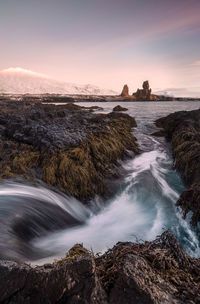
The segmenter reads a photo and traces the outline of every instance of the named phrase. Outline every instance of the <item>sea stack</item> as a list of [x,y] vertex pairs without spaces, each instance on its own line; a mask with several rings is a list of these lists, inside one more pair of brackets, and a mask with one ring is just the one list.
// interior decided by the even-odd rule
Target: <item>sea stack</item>
[[167,97],[165,96],[152,94],[152,91],[150,87],[149,82],[148,80],[147,80],[143,82],[142,89],[139,89],[131,95],[129,95],[129,89],[127,84],[125,84],[122,91],[120,96],[119,96],[121,101],[125,100],[136,101],[153,101],[166,100],[170,101],[173,100],[173,97],[167,96]]
[[124,97],[128,97],[129,95],[129,89],[127,84],[125,84],[122,91],[121,96]]
[[144,81],[143,84],[143,89],[138,89],[136,93],[133,93],[133,96],[135,96],[137,100],[151,100],[151,90],[149,84],[149,82],[148,81]]

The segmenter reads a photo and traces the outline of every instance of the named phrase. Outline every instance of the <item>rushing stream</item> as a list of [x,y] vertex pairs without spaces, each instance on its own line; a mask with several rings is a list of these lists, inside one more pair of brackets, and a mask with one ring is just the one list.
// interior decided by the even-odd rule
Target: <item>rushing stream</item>
[[[151,135],[157,128],[153,125],[154,120],[175,111],[196,109],[200,107],[200,102],[148,103],[122,103],[129,109],[128,113],[136,118],[138,127],[133,131],[141,148],[144,152],[138,156],[125,162],[121,165],[126,169],[126,173],[115,196],[107,202],[101,203],[97,197],[92,203],[90,207],[85,207],[81,203],[58,192],[42,187],[25,184],[21,182],[4,181],[0,186],[0,256],[4,258],[18,259],[33,261],[37,264],[52,260],[59,257],[64,256],[65,252],[76,243],[82,243],[88,249],[92,248],[96,252],[102,252],[110,248],[118,241],[133,241],[152,240],[164,230],[169,229],[175,234],[186,252],[192,256],[200,257],[200,242],[195,231],[189,225],[189,219],[183,221],[180,209],[176,208],[175,204],[180,194],[184,188],[179,174],[173,170],[173,162],[170,154],[170,147],[164,138],[157,138]],[[102,106],[105,112],[111,111],[115,104],[111,103],[84,103],[85,106],[97,105]]]

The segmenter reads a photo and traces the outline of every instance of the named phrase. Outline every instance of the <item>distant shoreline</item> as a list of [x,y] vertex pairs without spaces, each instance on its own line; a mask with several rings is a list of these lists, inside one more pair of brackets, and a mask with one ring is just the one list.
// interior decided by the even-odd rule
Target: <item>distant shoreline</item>
[[8,100],[25,101],[52,103],[64,103],[85,102],[111,102],[115,103],[120,102],[128,102],[132,103],[139,102],[157,102],[167,102],[182,101],[187,102],[200,101],[200,96],[199,98],[181,97],[175,97],[171,100],[169,100],[166,96],[166,99],[160,100],[135,100],[124,97],[117,95],[93,95],[65,94],[67,95],[59,94],[50,94],[46,93],[48,94],[0,94],[0,100]]

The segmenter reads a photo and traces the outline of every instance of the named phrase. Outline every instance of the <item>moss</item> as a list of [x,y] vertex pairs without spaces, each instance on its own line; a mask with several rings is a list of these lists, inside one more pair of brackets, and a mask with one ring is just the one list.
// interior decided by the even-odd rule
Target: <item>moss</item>
[[86,254],[90,253],[89,252],[86,248],[83,247],[83,244],[75,244],[67,253],[65,258],[62,259],[55,262],[56,265],[61,264],[66,261],[72,260],[79,256]]
[[200,220],[200,110],[196,110],[194,111],[173,113],[166,117],[160,119],[156,121],[157,126],[162,127],[164,130],[166,137],[171,140],[172,146],[172,153],[175,160],[175,167],[180,173],[186,186],[190,188],[182,193],[176,205],[182,207],[184,218],[188,212],[192,211],[191,224],[195,227]]
[[11,148],[11,153],[6,153],[7,148],[4,151],[4,158],[1,164],[0,174],[0,178],[8,178],[15,177],[19,175],[27,174],[28,171],[29,173],[30,168],[37,168],[39,167],[40,159],[40,152],[38,151],[33,151],[32,148],[27,145],[22,144],[21,146],[20,144],[14,145],[12,143]]
[[38,167],[38,163],[39,159],[40,156],[38,152],[28,151],[23,151],[23,152],[18,155],[17,155],[14,157],[12,165],[13,165],[13,170],[16,171],[24,173],[26,172],[28,168],[33,167]]
[[29,179],[39,178],[48,184],[57,187],[62,191],[83,201],[88,201],[97,194],[103,196],[106,192],[106,184],[105,180],[118,177],[118,160],[128,156],[127,150],[135,151],[136,155],[139,151],[135,138],[132,134],[132,127],[136,126],[135,119],[125,114],[113,113],[106,115],[93,117],[101,122],[104,116],[107,120],[106,124],[107,128],[101,128],[92,133],[88,130],[86,140],[76,147],[71,148],[67,147],[59,150],[41,150],[37,147],[25,144],[15,143],[12,142],[11,147],[12,149],[10,153],[6,153],[7,149],[4,150],[5,156],[2,162],[2,167],[0,170],[0,177],[4,178],[9,177],[22,176]]
[[43,164],[42,179],[46,182],[57,187],[63,191],[71,195],[81,199],[85,199],[96,196],[95,194],[103,195],[106,186],[105,183],[105,178],[111,178],[117,174],[113,169],[113,164],[117,164],[118,159],[121,159],[126,153],[126,149],[135,150],[133,151],[138,152],[137,146],[130,132],[124,128],[118,127],[118,130],[112,126],[108,132],[104,132],[97,135],[88,136],[87,141],[78,147],[57,153],[45,159]]

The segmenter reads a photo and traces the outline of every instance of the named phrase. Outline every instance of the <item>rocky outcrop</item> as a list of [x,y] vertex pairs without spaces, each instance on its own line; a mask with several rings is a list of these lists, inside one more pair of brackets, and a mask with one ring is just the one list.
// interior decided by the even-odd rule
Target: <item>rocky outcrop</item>
[[83,108],[72,103],[65,105],[54,105],[29,102],[14,102],[10,101],[6,102],[1,101],[0,125],[0,155],[1,161],[0,174],[0,178],[21,177],[30,180],[41,180],[48,184],[56,187],[66,193],[84,201],[88,200],[96,195],[108,195],[111,188],[106,181],[119,178],[119,171],[118,160],[128,156],[127,149],[139,154],[139,151],[135,138],[132,134],[132,128],[136,126],[135,119],[126,114],[121,113],[99,114],[92,113],[93,109]]
[[161,135],[165,135],[167,139],[171,141],[172,145],[172,149],[173,157],[175,160],[175,168],[180,172],[184,182],[187,188],[181,195],[176,205],[182,208],[185,218],[188,212],[192,211],[191,224],[195,227],[200,220],[200,110],[195,110],[186,112],[188,111],[177,112],[169,115],[156,121],[156,125],[161,128],[163,128],[163,131],[161,131]]
[[143,84],[143,89],[140,90],[139,88],[136,93],[132,93],[134,94],[132,95],[136,97],[136,100],[143,101],[147,100],[151,100],[151,90],[149,86],[149,82],[148,81],[144,81]]
[[0,289],[0,299],[2,304],[21,303],[45,303],[92,304],[148,304],[187,303],[194,304],[200,302],[200,260],[191,258],[186,255],[181,248],[174,237],[168,233],[164,233],[161,237],[157,238],[155,242],[146,242],[142,244],[130,243],[119,243],[105,254],[99,257],[95,257],[93,253],[82,250],[76,254],[76,248],[72,250],[73,254],[68,254],[68,258],[55,263],[33,268],[29,265],[5,261],[0,261],[0,276],[1,280]]
[[[156,95],[151,93],[152,91],[150,87],[149,82],[148,80],[147,80],[143,82],[142,89],[139,89],[131,95],[129,95],[129,90],[127,85],[124,85],[122,92],[120,96],[121,99],[119,100],[142,101],[169,101],[173,100],[173,98],[168,96],[164,96]],[[114,101],[114,100],[115,99],[111,100]]]
[[121,96],[124,97],[128,97],[129,95],[129,89],[127,84],[125,84],[122,91]]
[[119,105],[113,108],[113,110],[114,112],[127,111],[128,109],[124,107],[122,107]]

